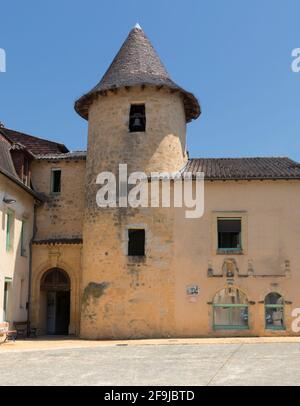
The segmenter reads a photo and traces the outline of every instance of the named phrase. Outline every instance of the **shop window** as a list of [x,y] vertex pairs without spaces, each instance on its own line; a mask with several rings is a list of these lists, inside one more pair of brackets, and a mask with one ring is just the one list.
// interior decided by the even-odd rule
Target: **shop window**
[[213,327],[215,330],[242,329],[249,329],[249,324],[248,301],[246,295],[238,289],[231,287],[226,287],[219,291],[215,296],[213,302]]

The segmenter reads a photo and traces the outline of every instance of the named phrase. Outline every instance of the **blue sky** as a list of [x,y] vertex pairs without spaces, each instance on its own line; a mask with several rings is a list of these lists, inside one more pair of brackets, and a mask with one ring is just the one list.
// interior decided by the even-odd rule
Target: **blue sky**
[[0,120],[8,127],[53,140],[64,143],[72,150],[86,148],[87,123],[74,112],[73,105],[75,100],[98,82],[135,23],[139,22],[159,54],[172,77],[177,83],[197,95],[202,107],[202,115],[198,120],[188,125],[188,148],[192,157],[260,156],[287,156],[300,161],[300,74],[291,71],[292,49],[300,47],[300,0],[279,1],[275,0],[206,0],[138,0],[55,0],[44,2],[37,0],[0,0],[0,48],[5,49],[7,58],[7,73],[0,73]]

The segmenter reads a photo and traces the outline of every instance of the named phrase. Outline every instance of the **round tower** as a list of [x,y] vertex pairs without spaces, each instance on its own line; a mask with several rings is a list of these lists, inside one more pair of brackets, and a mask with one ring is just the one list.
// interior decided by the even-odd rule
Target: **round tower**
[[137,25],[133,28],[107,71],[100,82],[89,92],[78,100],[75,105],[76,111],[89,122],[89,127],[87,161],[87,171],[90,182],[99,172],[108,170],[114,172],[120,163],[127,163],[129,171],[143,171],[147,173],[154,171],[165,171],[172,172],[180,170],[187,163],[186,142],[186,123],[198,117],[200,113],[200,107],[195,97],[181,88],[172,81],[153,47],[141,28]]
[[151,44],[140,27],[136,26],[132,30],[101,81],[90,91],[75,103],[75,109],[89,123],[86,168],[85,216],[84,214],[81,289],[81,338],[118,338],[167,336],[174,333],[174,302],[172,298],[174,274],[172,270],[173,250],[173,219],[171,210],[158,208],[133,208],[129,207],[101,208],[96,205],[96,196],[100,186],[95,183],[100,172],[111,172],[117,175],[120,164],[127,164],[128,175],[133,172],[177,172],[187,164],[186,141],[186,123],[200,116],[200,107],[195,97],[181,88],[172,81]]

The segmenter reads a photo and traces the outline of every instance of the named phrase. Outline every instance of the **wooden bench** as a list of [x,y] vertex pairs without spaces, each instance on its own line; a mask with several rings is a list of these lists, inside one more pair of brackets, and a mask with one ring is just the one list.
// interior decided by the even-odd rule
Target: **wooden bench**
[[17,321],[19,322],[14,322],[14,327],[16,331],[17,335],[17,339],[21,337],[25,339],[32,336],[35,337],[37,336],[37,329],[31,327],[29,322],[27,321]]
[[7,322],[3,322],[1,323],[0,324],[0,344],[4,343],[9,340],[12,339],[14,342],[17,336],[17,331],[15,330],[9,330],[9,323]]

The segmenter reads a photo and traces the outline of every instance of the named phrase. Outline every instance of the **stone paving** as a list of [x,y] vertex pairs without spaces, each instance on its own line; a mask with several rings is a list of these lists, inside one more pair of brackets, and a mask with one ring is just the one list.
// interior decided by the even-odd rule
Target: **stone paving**
[[300,337],[280,338],[246,338],[190,339],[113,341],[88,341],[72,339],[44,339],[20,341],[1,345],[0,350],[1,369],[6,371],[1,377],[1,385],[194,385],[300,385]]

